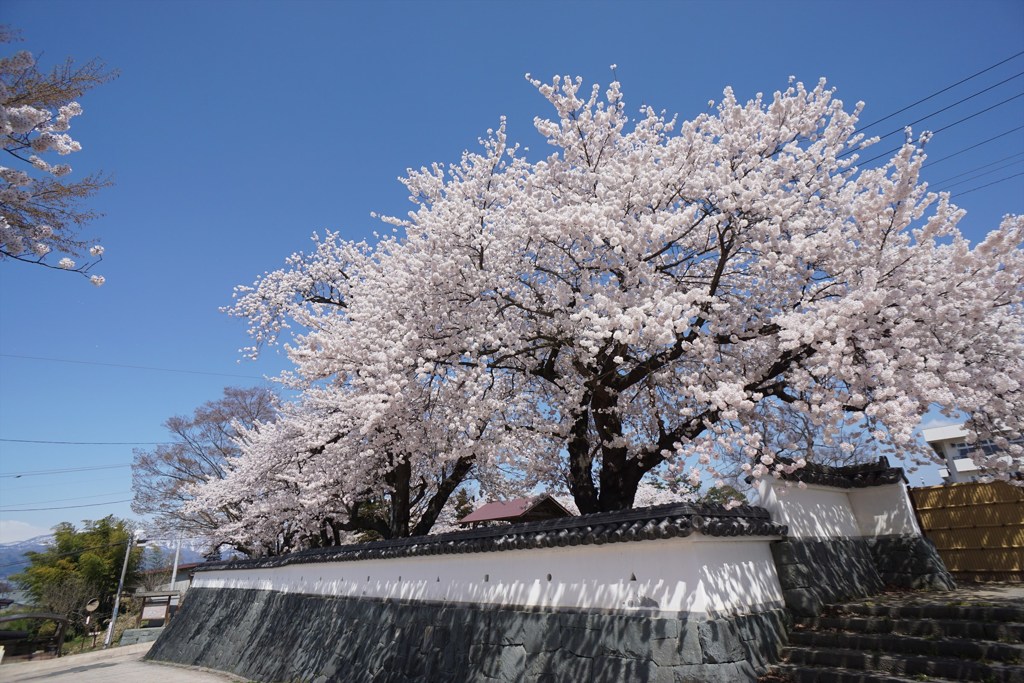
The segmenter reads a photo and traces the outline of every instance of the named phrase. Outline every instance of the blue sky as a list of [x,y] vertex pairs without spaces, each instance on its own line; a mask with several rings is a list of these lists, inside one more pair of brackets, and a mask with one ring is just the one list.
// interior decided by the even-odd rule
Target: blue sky
[[[236,350],[247,343],[243,324],[218,312],[236,284],[248,283],[309,243],[310,233],[329,228],[367,240],[381,226],[369,213],[405,213],[408,203],[397,178],[408,167],[452,161],[506,114],[511,138],[544,152],[532,127],[533,116],[550,114],[523,75],[575,74],[607,84],[613,62],[631,108],[647,103],[691,119],[730,84],[741,98],[785,88],[789,74],[810,83],[825,75],[849,106],[863,99],[867,124],[1024,50],[1024,3],[1013,1],[942,2],[125,2],[5,0],[0,20],[22,30],[25,48],[49,64],[66,56],[102,59],[122,72],[120,78],[86,95],[72,131],[84,150],[68,159],[78,173],[103,169],[117,181],[91,204],[106,215],[86,230],[106,247],[105,260],[94,271],[108,280],[99,290],[78,276],[7,262],[0,264],[0,440],[0,541],[28,538],[60,522],[130,514],[129,499],[132,442],[162,442],[164,420],[218,397],[224,385],[251,385],[286,366],[279,355],[242,363]],[[1011,81],[914,127],[936,130],[1024,91],[1024,57],[1019,57],[869,130],[882,135],[1007,78]],[[924,178],[940,189],[968,190],[1024,171],[1024,129],[927,167]],[[928,146],[934,160],[1024,124],[1024,96],[947,129]],[[1006,214],[1024,211],[1024,175],[955,198],[970,213],[960,227],[977,241]],[[14,478],[14,472],[105,466],[113,468]],[[19,443],[12,439],[111,443],[83,446]],[[988,164],[991,175],[949,178]],[[899,143],[896,135],[876,147],[880,153]],[[97,503],[92,507],[28,511]]]

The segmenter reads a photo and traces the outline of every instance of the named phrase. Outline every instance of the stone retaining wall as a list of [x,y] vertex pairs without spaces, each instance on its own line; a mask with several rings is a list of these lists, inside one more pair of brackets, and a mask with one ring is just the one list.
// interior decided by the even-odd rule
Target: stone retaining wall
[[771,547],[786,605],[797,616],[817,616],[825,605],[857,597],[865,597],[880,592],[884,587],[867,540],[860,538],[843,539],[831,538],[791,538],[773,543]]
[[513,681],[751,683],[775,660],[786,639],[786,618],[819,614],[825,604],[878,593],[885,587],[949,589],[954,585],[933,547],[920,534],[899,470],[881,462],[842,469],[817,466],[794,474],[798,482],[770,480],[759,484],[762,507],[671,505],[332,548],[201,567],[178,614],[150,652],[150,658],[218,669],[255,681]]
[[147,658],[224,670],[256,681],[307,681],[311,683],[379,681],[562,681],[605,683],[628,681],[672,681],[678,683],[735,683],[754,680],[776,657],[785,640],[785,611],[778,609],[737,617],[713,619],[689,615],[673,617],[591,611],[558,611],[315,596],[256,590],[199,588],[189,591],[179,613],[150,652]]

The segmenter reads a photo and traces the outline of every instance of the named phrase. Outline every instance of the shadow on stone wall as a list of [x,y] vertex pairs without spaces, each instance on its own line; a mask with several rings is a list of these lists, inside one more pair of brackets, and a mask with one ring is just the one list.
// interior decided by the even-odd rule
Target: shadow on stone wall
[[952,590],[956,585],[931,543],[921,536],[884,536],[875,538],[834,538],[820,539],[796,538],[773,542],[772,549],[787,608],[796,616],[817,616],[826,604],[878,594],[887,588]]
[[604,683],[665,680],[699,683],[753,683],[786,642],[786,614],[781,608],[752,615],[713,619],[676,618],[591,612],[561,612],[326,597],[252,590],[196,588],[189,592],[182,608],[149,653],[148,658],[227,671],[254,681],[300,680],[321,683],[332,681],[564,681]]
[[947,569],[934,544],[928,539],[922,536],[881,536],[867,541],[880,575],[887,587],[921,590],[952,590],[956,588],[955,581]]

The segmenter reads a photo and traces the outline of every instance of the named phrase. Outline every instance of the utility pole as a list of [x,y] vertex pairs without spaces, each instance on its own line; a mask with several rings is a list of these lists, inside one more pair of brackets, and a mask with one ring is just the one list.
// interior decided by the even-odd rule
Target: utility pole
[[111,644],[118,615],[120,603],[121,594],[123,590],[126,573],[131,551],[136,541],[140,546],[146,542],[140,529],[129,536],[124,560],[114,604],[113,612],[103,646],[104,649],[108,648]]
[[182,544],[182,533],[179,531],[173,565],[172,575],[170,583],[171,585],[170,589],[174,591],[174,584],[176,581],[181,548]]

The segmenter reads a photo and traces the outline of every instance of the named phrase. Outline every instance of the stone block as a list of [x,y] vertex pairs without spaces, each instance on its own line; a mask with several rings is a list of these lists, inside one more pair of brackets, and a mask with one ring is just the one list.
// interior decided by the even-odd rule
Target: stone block
[[593,659],[586,657],[581,657],[563,651],[528,656],[525,677],[536,676],[553,675],[555,681],[592,681]]
[[736,624],[733,620],[717,619],[698,624],[699,641],[703,654],[703,662],[708,663],[723,663],[734,662],[743,658],[744,651]]
[[770,548],[774,561],[777,566],[799,563],[803,561],[804,557],[800,554],[798,549],[792,541],[777,541],[771,543]]
[[527,667],[527,653],[524,647],[520,645],[501,648],[498,664],[498,678],[503,681],[517,681],[521,680]]
[[620,683],[626,681],[633,683],[656,683],[658,667],[654,662],[641,660],[608,656],[603,656],[593,659],[592,682],[597,683]]
[[553,619],[532,619],[524,623],[523,646],[528,653],[538,653],[554,651],[563,646],[562,633],[558,627],[558,623]]
[[673,666],[683,664],[698,664],[703,662],[703,654],[701,647],[697,622],[684,622],[684,626],[679,636],[675,638],[656,639],[651,641],[651,658],[660,666]]
[[815,574],[807,565],[799,564],[788,564],[786,565],[777,566],[777,571],[780,583],[783,588],[804,588],[815,584]]
[[680,628],[681,621],[678,619],[659,619],[649,618],[643,620],[649,629],[649,638],[654,639],[679,638]]
[[660,667],[657,673],[656,683],[753,683],[758,678],[750,667],[742,668],[736,663],[726,664],[708,664],[684,665],[673,667]]
[[824,607],[823,601],[814,591],[804,588],[783,590],[783,595],[786,606],[795,615],[801,617],[810,617],[819,615],[822,611]]

